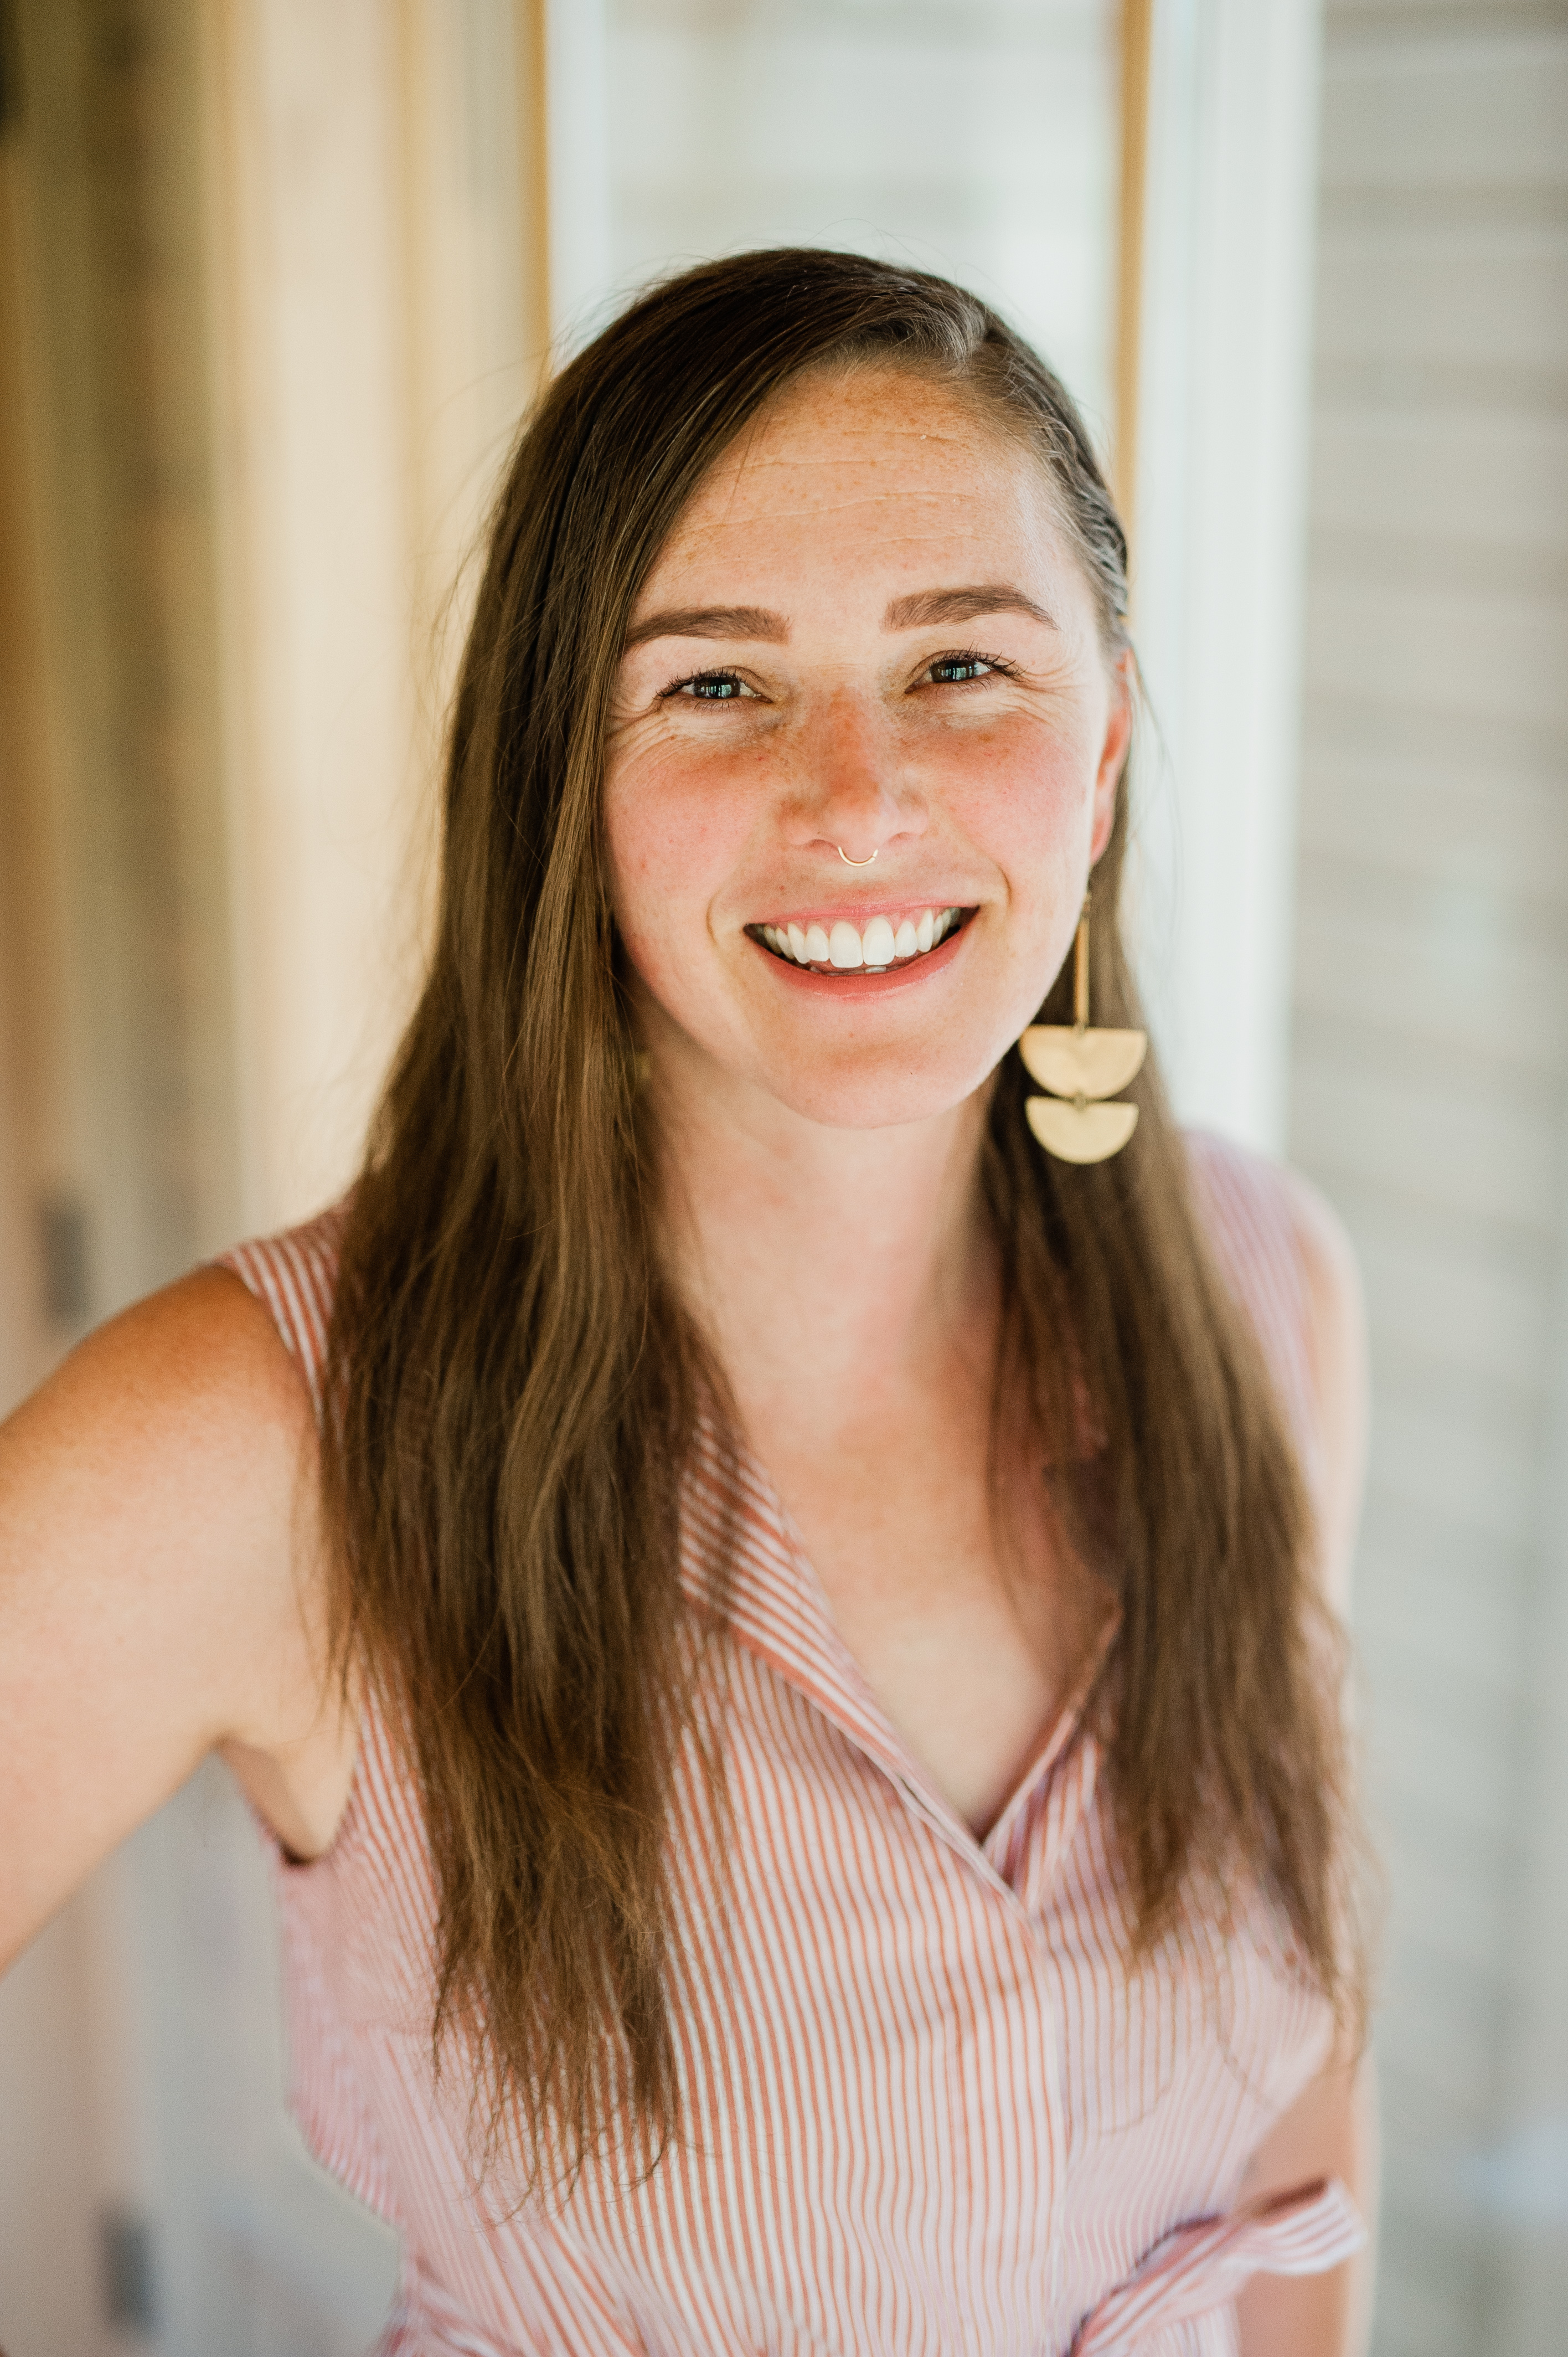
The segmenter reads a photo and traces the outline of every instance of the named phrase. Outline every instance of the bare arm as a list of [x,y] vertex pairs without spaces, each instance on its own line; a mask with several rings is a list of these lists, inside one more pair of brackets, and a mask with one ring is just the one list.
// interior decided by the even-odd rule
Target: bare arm
[[[1291,1179],[1292,1213],[1308,1281],[1310,1359],[1324,1479],[1318,1502],[1320,1570],[1326,1597],[1342,1616],[1347,1613],[1366,1455],[1368,1384],[1364,1314],[1358,1272],[1343,1229],[1315,1190]],[[1375,2078],[1370,2056],[1339,2055],[1276,2124],[1251,2163],[1243,2193],[1247,2200],[1329,2176],[1340,2177],[1375,2233],[1377,2194],[1377,2120]],[[1253,2277],[1238,2304],[1241,2357],[1361,2357],[1369,2330],[1374,2251],[1370,2245],[1359,2257],[1324,2276],[1297,2278]]]
[[322,1680],[321,1554],[316,1524],[314,1426],[305,1387],[266,1314],[230,1274],[205,1270],[139,1305],[92,1335],[0,1429],[0,1724],[6,1731],[0,1793],[0,1966],[10,1961],[116,1843],[173,1792],[209,1750],[220,1747],[288,1846],[308,1856],[329,1840],[352,1768],[352,1732]]
[[[1375,2238],[1378,2170],[1376,2083],[1370,2054],[1336,2062],[1309,2086],[1273,2130],[1251,2161],[1242,2195],[1244,2201],[1289,2190],[1327,2176],[1342,2179]],[[1356,2257],[1324,2275],[1291,2278],[1259,2275],[1247,2285],[1238,2303],[1241,2357],[1362,2357],[1369,2330],[1375,2249],[1372,2242]]]

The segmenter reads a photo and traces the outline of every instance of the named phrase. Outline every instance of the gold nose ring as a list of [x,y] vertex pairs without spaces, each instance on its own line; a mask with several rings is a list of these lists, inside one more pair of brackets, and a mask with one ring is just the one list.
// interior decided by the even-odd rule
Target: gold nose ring
[[875,849],[866,859],[861,860],[851,859],[841,845],[835,845],[840,858],[845,864],[858,867],[872,864],[878,855]]

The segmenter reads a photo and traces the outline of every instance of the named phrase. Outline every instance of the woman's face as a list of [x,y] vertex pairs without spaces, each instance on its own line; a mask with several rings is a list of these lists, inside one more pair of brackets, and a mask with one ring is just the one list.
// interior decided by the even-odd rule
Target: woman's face
[[1070,944],[1090,866],[1107,842],[1130,722],[1123,682],[1104,657],[1090,593],[1036,461],[948,387],[908,371],[867,369],[799,382],[720,460],[681,517],[638,599],[618,677],[607,757],[606,813],[615,904],[649,1045],[722,1091],[759,1092],[819,1124],[862,1128],[911,1123],[954,1107],[983,1082],[1037,1009]]

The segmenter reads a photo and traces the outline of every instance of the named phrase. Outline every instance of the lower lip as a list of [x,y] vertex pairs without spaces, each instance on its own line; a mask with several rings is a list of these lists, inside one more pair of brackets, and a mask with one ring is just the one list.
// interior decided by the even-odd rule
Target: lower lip
[[939,946],[910,962],[886,968],[849,968],[832,975],[818,974],[781,958],[759,942],[752,943],[760,956],[789,986],[831,999],[857,1006],[899,993],[949,964],[970,930],[972,918],[950,932]]

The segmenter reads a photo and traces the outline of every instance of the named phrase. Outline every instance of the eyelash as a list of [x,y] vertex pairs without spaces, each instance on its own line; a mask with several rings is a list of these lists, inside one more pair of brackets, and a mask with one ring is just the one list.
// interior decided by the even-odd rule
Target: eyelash
[[[985,653],[977,649],[960,649],[931,658],[923,669],[929,673],[940,666],[953,667],[978,664],[984,665],[986,673],[1008,678],[1015,676],[1015,667],[1004,659]],[[745,685],[736,672],[725,669],[714,669],[694,673],[671,683],[662,693],[661,700],[671,700],[700,687],[723,685],[739,690]],[[690,701],[719,703],[743,700],[737,692],[736,695],[692,696]],[[966,681],[932,681],[929,684],[960,686],[972,683]]]
[[[1007,678],[1016,677],[1016,667],[1004,659],[972,648],[953,651],[932,658],[926,667],[929,672],[939,666],[984,665],[987,672]],[[932,684],[963,685],[964,682],[936,682]]]
[[[664,690],[660,700],[671,700],[682,694],[686,690],[707,685],[725,684],[739,690],[744,684],[736,672],[728,670],[708,670],[674,681]],[[735,698],[720,697],[705,698],[693,696],[693,701],[715,701],[740,700],[737,694]]]

